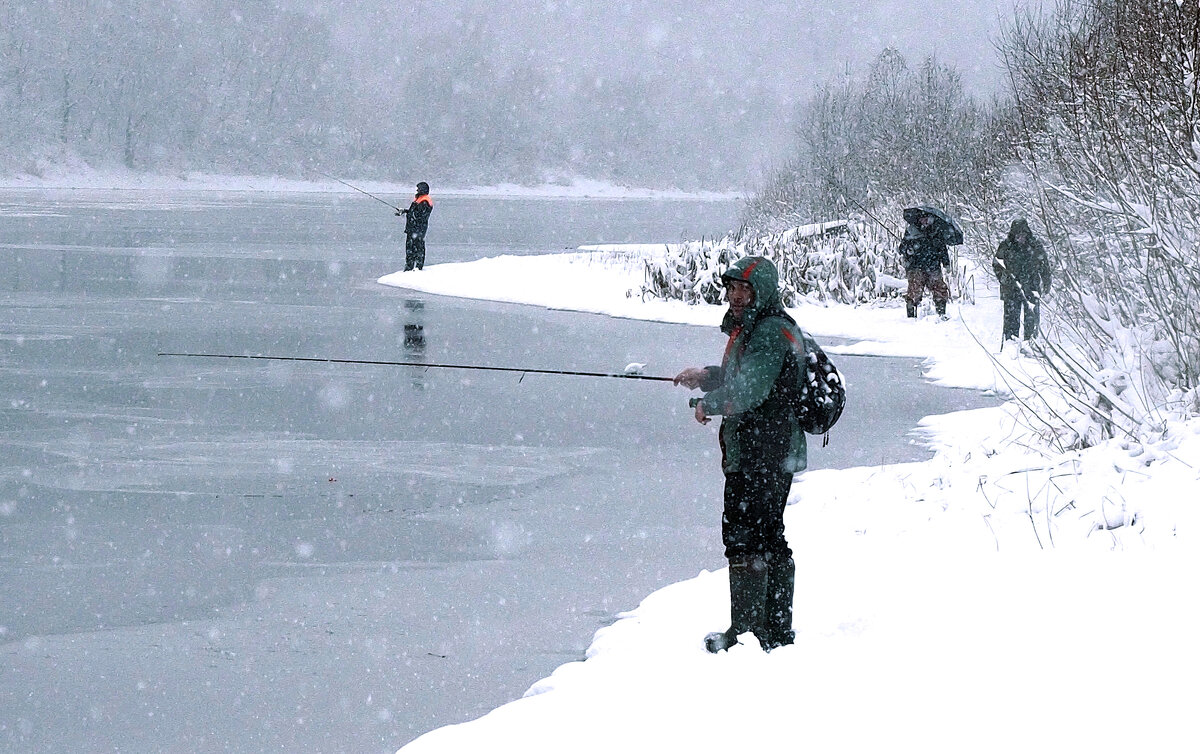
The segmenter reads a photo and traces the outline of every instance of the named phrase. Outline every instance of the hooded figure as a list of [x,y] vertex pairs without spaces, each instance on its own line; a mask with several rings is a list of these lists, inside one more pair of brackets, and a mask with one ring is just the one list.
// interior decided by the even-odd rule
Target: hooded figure
[[732,622],[728,630],[707,635],[705,648],[714,653],[737,643],[739,634],[751,631],[766,650],[793,643],[792,606],[794,587],[794,562],[784,534],[783,513],[794,474],[807,468],[807,442],[793,411],[791,394],[800,367],[793,344],[796,325],[781,307],[777,267],[765,257],[747,257],[735,262],[723,275],[729,307],[720,329],[729,336],[721,365],[684,369],[673,381],[706,394],[691,401],[698,422],[707,423],[711,415],[721,415],[720,442],[725,479],[722,536],[729,565]]
[[899,248],[908,279],[908,288],[905,296],[907,317],[915,318],[923,296],[924,289],[928,287],[933,297],[937,314],[945,318],[949,289],[944,280],[942,268],[950,266],[947,243],[937,227],[936,217],[924,212],[916,212],[910,215],[906,213],[907,228]]
[[1026,220],[1018,217],[1012,223],[1006,237],[999,245],[993,261],[993,269],[1000,283],[1000,294],[1004,304],[1003,339],[1016,338],[1020,335],[1021,315],[1024,311],[1024,338],[1028,340],[1037,337],[1039,328],[1041,296],[1049,291],[1051,282],[1051,266],[1043,244],[1034,236]]
[[433,203],[429,195],[429,185],[425,182],[419,182],[416,186],[416,195],[409,208],[404,210],[398,210],[396,214],[406,216],[405,230],[406,238],[406,253],[405,270],[422,269],[425,261],[425,236],[427,231],[429,218],[433,209]]

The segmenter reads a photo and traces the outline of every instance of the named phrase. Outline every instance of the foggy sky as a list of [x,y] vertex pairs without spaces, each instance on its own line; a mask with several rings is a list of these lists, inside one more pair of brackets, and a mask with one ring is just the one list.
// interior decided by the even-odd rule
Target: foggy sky
[[[622,0],[416,0],[406,3],[385,0],[311,0],[312,9],[334,21],[340,38],[364,60],[380,61],[390,56],[396,65],[405,65],[436,48],[483,45],[501,57],[536,61],[548,70],[622,71],[637,67],[670,68],[687,80],[755,78],[784,90],[794,90],[797,81],[823,80],[850,66],[859,68],[888,46],[898,48],[911,62],[931,54],[959,68],[971,92],[991,92],[1001,79],[990,38],[998,28],[1000,16],[1009,14],[1019,0],[793,0],[789,2],[662,0],[635,2]],[[424,43],[402,48],[396,41],[409,38],[412,29],[420,29]]]
[[885,47],[896,47],[914,69],[930,54],[958,69],[969,93],[987,97],[1003,83],[991,39],[1018,0],[792,0],[788,2],[741,0],[239,0],[43,0],[30,4],[0,0],[0,169],[22,165],[30,154],[62,154],[66,149],[95,162],[118,160],[134,170],[202,170],[295,173],[314,168],[371,177],[434,173],[453,181],[534,181],[581,175],[637,185],[746,189],[768,177],[795,155],[797,114],[822,84],[842,75],[862,76]]
[[[930,54],[960,70],[967,92],[986,99],[1004,83],[992,42],[1003,16],[1011,13],[1019,0],[793,0],[789,2],[741,0],[635,2],[629,0],[423,0],[309,0],[309,10],[330,20],[343,47],[359,64],[359,75],[382,87],[422,61],[458,51],[512,64],[528,63],[562,86],[584,74],[599,85],[635,70],[664,72],[677,81],[679,90],[718,103],[739,92],[757,104],[747,117],[761,126],[747,135],[756,147],[746,169],[754,179],[786,159],[794,142],[794,112],[817,85],[846,72],[859,73],[886,47],[895,47],[914,65]],[[693,112],[695,97],[677,100],[688,112],[675,112],[670,98],[656,103],[666,121],[702,122],[704,115]]]

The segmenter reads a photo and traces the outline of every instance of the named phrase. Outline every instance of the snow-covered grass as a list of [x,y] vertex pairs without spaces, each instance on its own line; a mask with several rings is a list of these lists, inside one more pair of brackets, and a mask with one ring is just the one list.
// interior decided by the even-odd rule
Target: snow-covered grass
[[[770,258],[778,266],[781,298],[784,304],[789,306],[802,299],[853,304],[871,304],[898,297],[907,286],[901,257],[894,238],[877,222],[855,218],[808,224],[775,233],[752,231],[670,245],[647,259],[644,292],[657,298],[682,300],[687,303],[720,303],[722,295],[719,274],[738,258],[754,255]],[[955,296],[965,291],[961,267],[956,261],[947,271],[946,280]]]
[[[704,633],[728,625],[726,572],[707,572],[659,591],[596,635],[586,661],[566,664],[519,699],[473,722],[432,731],[402,749],[407,754],[431,752],[796,751],[1197,751],[1200,737],[1191,719],[1200,704],[1200,613],[1193,605],[1200,484],[1200,420],[1178,421],[1153,445],[1114,440],[1083,451],[1059,452],[1044,446],[1036,420],[1018,408],[1048,382],[1038,364],[1012,347],[999,351],[1000,303],[986,275],[976,275],[974,306],[950,306],[951,321],[907,320],[899,303],[869,307],[806,303],[791,311],[817,337],[850,339],[830,352],[926,358],[928,378],[946,385],[996,391],[1014,399],[998,408],[925,418],[919,430],[937,452],[930,462],[809,472],[797,478],[786,515],[787,533],[797,559],[796,645],[765,654],[751,641],[720,656],[707,655],[699,642]],[[439,294],[484,298],[634,318],[716,326],[722,307],[641,300],[645,256],[656,248],[609,247],[602,251],[488,259],[384,276],[381,283]]]

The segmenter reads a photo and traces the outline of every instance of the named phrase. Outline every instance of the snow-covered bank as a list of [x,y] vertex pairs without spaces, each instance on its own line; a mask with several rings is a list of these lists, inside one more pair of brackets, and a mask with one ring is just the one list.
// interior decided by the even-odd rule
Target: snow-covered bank
[[[588,246],[588,251],[534,256],[490,258],[472,262],[431,265],[420,271],[394,273],[379,278],[380,283],[434,294],[485,299],[628,318],[697,325],[718,325],[724,310],[718,306],[694,306],[642,296],[644,255],[657,253],[665,247],[657,245]],[[994,374],[988,354],[975,341],[998,344],[1000,332],[1000,303],[994,294],[976,306],[952,307],[952,322],[940,322],[930,317],[914,323],[896,315],[898,310],[889,306],[856,308],[807,304],[792,310],[804,327],[818,336],[853,340],[852,345],[829,348],[832,352],[923,358],[930,359],[928,377],[942,385],[990,390],[1004,387]]]
[[[612,626],[598,632],[585,662],[565,665],[519,700],[472,722],[433,731],[402,749],[407,754],[434,752],[647,752],[813,751],[1036,752],[1195,751],[1196,737],[1191,721],[1197,700],[1196,614],[1159,575],[1187,565],[1170,559],[1101,557],[974,561],[895,548],[887,553],[865,544],[839,552],[824,546],[797,559],[797,644],[765,655],[755,646],[740,645],[721,657],[706,655],[697,642],[704,631],[727,622],[725,574],[712,572],[658,591]],[[792,516],[789,531],[801,524]]]
[[[148,174],[122,170],[96,171],[80,165],[46,167],[35,174],[0,176],[0,189],[59,189],[82,190],[283,192],[306,193],[354,193],[354,189],[336,179],[316,173],[308,180],[267,176],[213,174],[189,171],[175,174]],[[716,192],[691,192],[670,188],[628,187],[585,178],[574,179],[527,186],[508,183],[486,186],[434,186],[433,196],[471,196],[499,198],[546,199],[646,199],[700,201],[730,201],[740,199],[741,194]],[[351,176],[340,178],[355,187],[374,194],[410,196],[417,180],[429,180],[429,176],[418,176],[409,181],[384,181],[358,180]]]
[[[863,751],[913,747],[926,751],[1196,751],[1200,738],[1190,719],[1200,699],[1194,677],[1200,669],[1199,618],[1188,597],[1196,565],[1197,502],[1200,498],[1200,421],[1174,423],[1156,444],[1144,446],[1115,441],[1084,451],[1061,453],[1043,447],[1012,403],[1000,408],[928,418],[919,429],[938,454],[925,463],[810,472],[797,480],[785,521],[797,561],[796,645],[765,655],[755,646],[739,646],[726,655],[709,656],[699,637],[728,623],[726,578],[723,570],[664,588],[597,635],[585,662],[566,664],[518,700],[474,722],[433,731],[404,748],[405,753],[488,750],[530,752],[651,750],[718,752],[764,747],[821,751]],[[640,249],[498,258],[384,276],[379,282],[416,290],[671,322],[716,325],[723,309],[642,300]],[[906,320],[900,307],[801,306],[792,312],[814,335],[854,341],[831,352],[924,357],[930,378],[945,384],[1008,393],[1040,378],[1037,364],[1010,349],[998,354],[1001,311],[995,292],[983,290],[975,306],[951,306],[952,321]],[[714,333],[714,360],[719,354],[720,336]],[[650,374],[674,366],[650,364]]]

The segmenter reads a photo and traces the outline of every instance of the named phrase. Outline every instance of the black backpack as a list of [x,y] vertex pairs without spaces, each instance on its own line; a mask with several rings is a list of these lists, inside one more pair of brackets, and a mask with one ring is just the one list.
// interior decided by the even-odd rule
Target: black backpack
[[807,434],[824,435],[836,424],[843,411],[846,399],[845,382],[841,375],[817,342],[788,315],[782,317],[792,324],[788,336],[792,343],[797,367],[792,373],[796,383],[790,391],[791,401],[800,426]]

